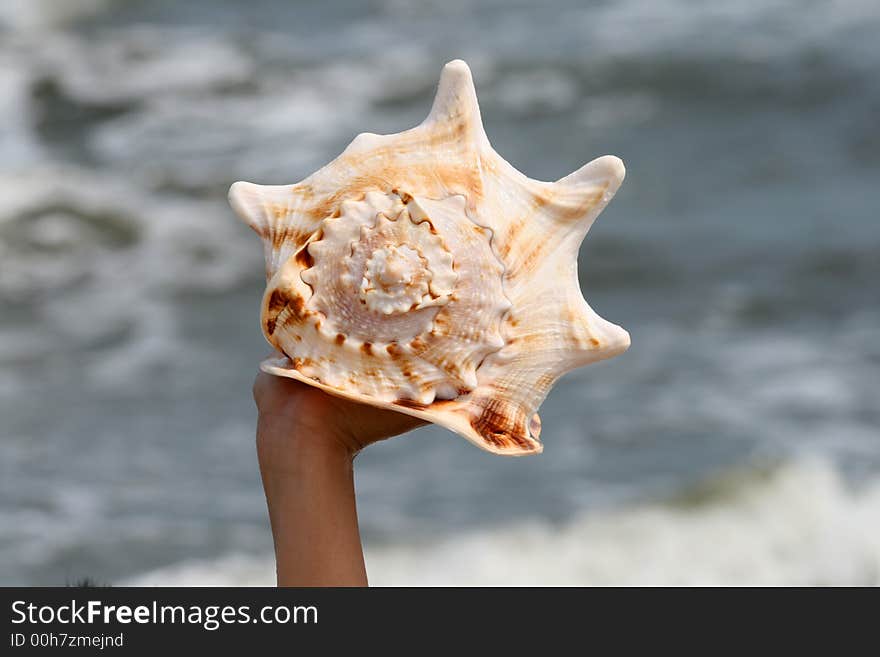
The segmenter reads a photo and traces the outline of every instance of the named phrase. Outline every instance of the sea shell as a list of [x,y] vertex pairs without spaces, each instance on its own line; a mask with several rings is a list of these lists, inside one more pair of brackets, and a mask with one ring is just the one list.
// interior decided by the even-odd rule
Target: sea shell
[[396,135],[359,134],[338,158],[296,185],[266,186],[237,181],[228,194],[233,208],[264,240],[268,282],[261,310],[263,335],[281,354],[262,363],[262,370],[304,382],[341,397],[405,413],[442,425],[492,453],[518,455],[542,452],[538,408],[555,381],[569,370],[622,353],[631,344],[628,332],[596,315],[580,294],[576,255],[589,227],[622,183],[625,171],[620,158],[601,157],[554,183],[532,181],[494,152],[484,132],[470,70],[462,60],[445,65],[431,112],[421,125]]

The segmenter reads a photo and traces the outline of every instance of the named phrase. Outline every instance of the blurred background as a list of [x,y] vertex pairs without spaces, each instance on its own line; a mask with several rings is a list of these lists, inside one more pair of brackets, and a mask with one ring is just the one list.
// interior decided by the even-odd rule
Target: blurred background
[[235,180],[294,183],[333,157],[360,131],[398,132],[424,119],[443,63],[461,56],[473,69],[487,131],[497,151],[530,177],[553,181],[603,153],[617,154],[627,162],[628,178],[581,248],[580,274],[586,297],[599,313],[631,331],[634,346],[624,355],[563,378],[542,407],[545,454],[520,460],[492,457],[446,431],[431,427],[371,448],[358,458],[359,507],[371,581],[376,584],[880,584],[880,215],[880,6],[875,2],[633,0],[533,2],[454,0],[384,2],[1,0],[0,5],[0,584],[61,585],[87,577],[102,583],[271,584],[271,541],[253,447],[255,416],[249,390],[259,360],[268,352],[257,323],[264,276],[261,245],[226,205],[226,189]]

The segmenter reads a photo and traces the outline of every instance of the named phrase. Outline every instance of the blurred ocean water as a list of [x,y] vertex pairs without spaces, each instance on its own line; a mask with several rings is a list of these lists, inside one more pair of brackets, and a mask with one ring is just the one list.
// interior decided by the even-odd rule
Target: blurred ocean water
[[501,154],[530,176],[552,181],[602,153],[618,154],[627,162],[627,181],[583,244],[579,274],[586,296],[599,313],[631,331],[634,346],[624,356],[574,373],[561,382],[542,407],[544,455],[511,461],[484,454],[448,432],[432,427],[369,449],[358,458],[359,509],[374,583],[880,583],[880,256],[880,44],[880,6],[870,1],[623,2],[343,2],[339,3],[69,0],[0,1],[0,584],[61,584],[85,576],[108,582],[246,583],[271,581],[271,542],[253,450],[252,377],[266,349],[257,321],[263,271],[260,244],[226,206],[225,191],[235,179],[279,184],[299,180],[334,156],[360,131],[397,132],[425,117],[442,63],[460,56],[472,65],[489,138]]

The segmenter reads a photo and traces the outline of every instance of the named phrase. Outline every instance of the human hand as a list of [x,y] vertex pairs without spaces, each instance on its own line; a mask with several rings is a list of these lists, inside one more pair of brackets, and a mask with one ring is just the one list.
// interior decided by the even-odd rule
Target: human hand
[[363,586],[367,580],[358,528],[353,475],[353,458],[366,445],[413,429],[425,422],[407,415],[345,400],[298,381],[260,372],[254,381],[253,394],[258,410],[257,451],[275,545],[278,584],[282,586]]
[[317,388],[295,380],[260,372],[254,381],[253,394],[259,412],[261,424],[270,424],[274,428],[285,428],[284,433],[302,440],[320,440],[337,442],[354,455],[369,444],[398,435],[427,423],[406,414],[358,403],[328,394]]

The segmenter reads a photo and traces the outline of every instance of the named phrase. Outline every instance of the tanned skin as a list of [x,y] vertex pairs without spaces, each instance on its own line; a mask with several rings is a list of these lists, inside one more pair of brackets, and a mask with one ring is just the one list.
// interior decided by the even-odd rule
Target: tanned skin
[[274,542],[278,586],[364,586],[368,583],[358,525],[354,481],[354,460],[357,453],[369,444],[409,431],[425,422],[403,414],[341,399],[295,380],[259,373],[254,383],[253,392],[258,411],[256,446]]

